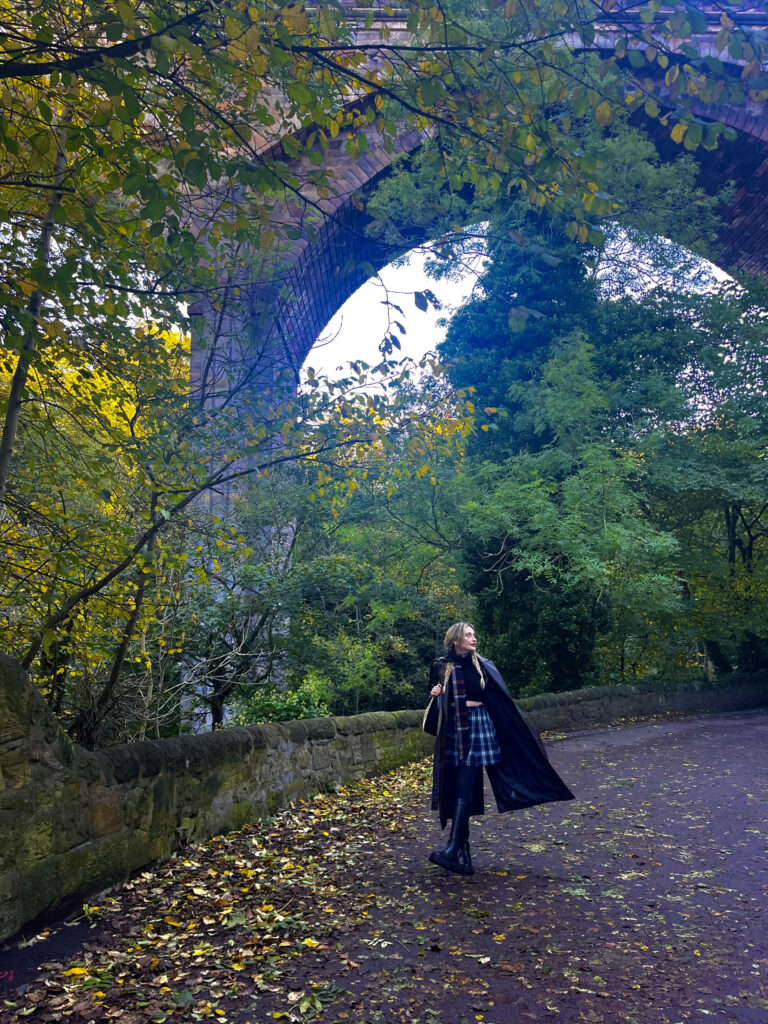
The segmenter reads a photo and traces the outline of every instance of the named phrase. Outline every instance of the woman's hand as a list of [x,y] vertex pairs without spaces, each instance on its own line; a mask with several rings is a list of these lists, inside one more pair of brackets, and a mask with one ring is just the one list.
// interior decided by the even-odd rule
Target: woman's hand
[[435,684],[430,691],[430,695],[434,697],[439,697],[442,693],[442,686],[439,684]]

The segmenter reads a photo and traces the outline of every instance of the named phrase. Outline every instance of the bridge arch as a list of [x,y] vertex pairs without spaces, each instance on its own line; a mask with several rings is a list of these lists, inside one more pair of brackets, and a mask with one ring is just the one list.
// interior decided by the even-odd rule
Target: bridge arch
[[[376,150],[376,139],[371,139],[371,155],[363,157],[358,163],[340,164],[339,202],[335,210],[317,230],[317,240],[294,248],[280,284],[291,296],[277,302],[271,331],[287,344],[286,355],[295,369],[301,366],[320,332],[346,300],[372,275],[401,254],[365,234],[370,220],[361,201],[391,168],[391,159]],[[768,111],[708,109],[700,115],[721,121],[739,132],[734,142],[721,141],[716,151],[701,151],[699,183],[709,195],[717,193],[730,182],[733,186],[733,196],[721,209],[721,224],[714,247],[718,265],[728,272],[742,272],[768,278]],[[672,160],[681,152],[658,121],[646,126],[662,158]],[[414,134],[401,141],[399,152],[414,153],[423,141]],[[255,293],[254,299],[269,302],[269,293],[262,290]]]
[[[279,266],[256,282],[243,285],[248,296],[233,326],[243,339],[259,337],[260,344],[271,346],[275,362],[298,373],[318,335],[345,301],[373,274],[402,253],[366,234],[369,219],[364,200],[390,170],[396,155],[417,153],[426,136],[416,131],[405,132],[397,139],[393,152],[387,152],[378,134],[369,127],[360,129],[366,140],[365,153],[356,159],[346,153],[344,138],[338,136],[323,153],[323,166],[331,183],[331,196],[320,198],[315,188],[304,186],[300,192],[316,211],[311,226],[300,200],[281,209],[281,216],[293,222],[295,240],[282,248]],[[699,185],[712,196],[730,182],[733,186],[732,196],[721,208],[721,225],[713,247],[716,263],[728,272],[768,277],[768,103],[745,103],[736,107],[688,103],[696,117],[735,129],[736,138],[729,141],[721,137],[715,150],[698,149]],[[644,117],[642,123],[663,160],[672,160],[682,152],[660,120]],[[693,40],[701,56],[717,56],[714,46],[715,20],[712,30]],[[614,47],[621,28],[601,27],[594,48]],[[750,10],[749,18],[768,22],[764,9],[751,3],[725,4],[731,12]],[[293,165],[297,180],[304,180],[312,165],[304,156]],[[728,72],[741,73],[738,60],[726,66]],[[658,82],[658,97],[663,102],[666,86]]]

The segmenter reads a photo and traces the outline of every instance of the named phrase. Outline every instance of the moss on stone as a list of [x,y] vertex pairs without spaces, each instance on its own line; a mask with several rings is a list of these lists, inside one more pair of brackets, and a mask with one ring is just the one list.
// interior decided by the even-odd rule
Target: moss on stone
[[306,735],[309,740],[334,739],[336,731],[335,719],[328,717],[323,718],[311,719],[303,720],[306,728]]
[[392,717],[394,718],[398,729],[401,730],[416,728],[420,730],[422,723],[424,711],[421,709],[414,710],[410,709],[391,712]]
[[231,826],[234,830],[240,828],[247,823],[254,820],[255,817],[252,804],[247,801],[240,801],[233,804],[231,815]]
[[300,744],[306,742],[309,732],[306,721],[300,720],[281,723],[282,729],[293,744]]
[[[129,872],[186,844],[275,812],[288,801],[329,789],[360,776],[386,772],[431,752],[435,741],[420,730],[422,710],[377,713],[272,724],[116,747],[91,754],[69,743],[19,668],[0,656],[0,728],[0,735],[16,737],[0,749],[0,940],[66,896],[94,891],[127,877]],[[663,707],[698,711],[749,707],[768,702],[768,675],[762,682],[742,679],[739,684],[635,685],[538,696],[520,701],[539,730],[594,724]],[[51,772],[51,761],[61,766]]]

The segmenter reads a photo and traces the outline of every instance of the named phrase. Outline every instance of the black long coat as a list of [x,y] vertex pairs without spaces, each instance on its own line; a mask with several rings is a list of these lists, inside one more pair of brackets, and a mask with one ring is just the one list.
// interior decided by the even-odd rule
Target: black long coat
[[[484,694],[484,703],[495,729],[501,750],[502,761],[486,768],[499,812],[509,811],[545,802],[574,799],[573,795],[550,763],[541,740],[522,711],[512,699],[496,666],[489,660],[479,657],[487,683]],[[432,809],[439,811],[442,828],[452,816],[455,803],[455,770],[445,759],[448,717],[453,711],[449,704],[450,672],[440,698],[442,705],[441,726],[436,737],[433,770]],[[433,663],[430,672],[430,689],[437,683],[443,683],[450,658],[441,658]],[[483,782],[482,772],[478,772],[472,803],[472,814],[484,814]]]

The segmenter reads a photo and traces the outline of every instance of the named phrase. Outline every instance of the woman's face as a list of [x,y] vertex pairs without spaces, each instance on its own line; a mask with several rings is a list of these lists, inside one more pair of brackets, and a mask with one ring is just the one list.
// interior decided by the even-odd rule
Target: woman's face
[[465,630],[462,638],[455,643],[455,649],[458,654],[462,655],[475,650],[477,645],[475,633],[471,626],[467,626]]

